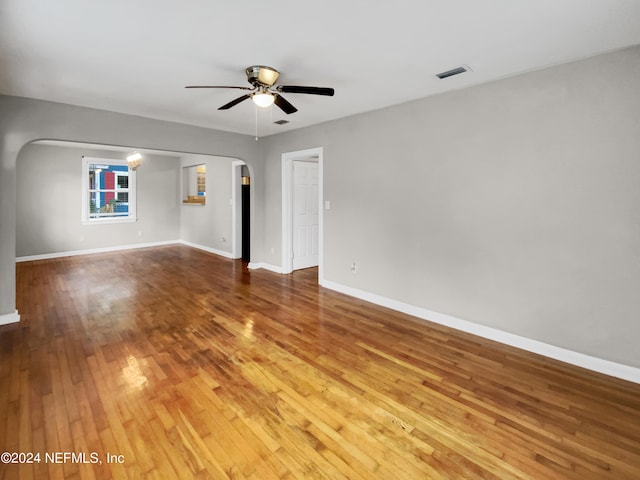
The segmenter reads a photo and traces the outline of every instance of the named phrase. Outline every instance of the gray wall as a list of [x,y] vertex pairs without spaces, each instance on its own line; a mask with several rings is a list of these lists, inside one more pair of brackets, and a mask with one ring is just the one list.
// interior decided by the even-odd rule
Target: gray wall
[[81,218],[82,156],[112,159],[125,159],[126,153],[77,147],[67,147],[33,144],[28,144],[20,153],[17,164],[16,221],[16,257],[155,242],[179,240],[179,224],[180,226],[177,180],[179,173],[179,157],[144,154],[144,164],[137,170],[137,222],[102,225],[82,225]]
[[[265,166],[265,262],[280,265],[281,236],[281,153],[324,146],[324,199],[331,201],[331,210],[324,210],[324,279],[403,302],[596,357],[640,367],[640,294],[640,46],[605,55],[271,137],[262,143]],[[359,266],[356,274],[349,272],[353,260]]]
[[190,166],[202,164],[206,164],[206,205],[181,205],[180,228],[180,239],[231,254],[232,250],[232,215],[230,201],[232,196],[231,191],[231,165],[234,159],[222,157],[216,157],[197,155],[184,155],[181,160],[181,166]]
[[[16,161],[20,150],[27,144],[35,140],[47,139],[152,149],[213,155],[238,158],[245,161],[256,180],[253,184],[252,205],[261,205],[263,195],[262,164],[259,160],[259,148],[253,137],[123,114],[44,101],[0,95],[0,315],[13,315],[16,309],[15,301],[16,215]],[[262,215],[252,215],[251,241],[252,255],[259,259],[262,253]],[[251,212],[257,212],[254,206]]]

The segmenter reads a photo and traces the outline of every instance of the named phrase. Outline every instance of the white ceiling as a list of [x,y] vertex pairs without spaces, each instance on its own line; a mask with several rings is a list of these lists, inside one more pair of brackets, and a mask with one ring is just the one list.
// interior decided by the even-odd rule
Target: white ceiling
[[[256,127],[256,107],[248,100],[225,112],[216,109],[244,92],[237,90],[185,90],[184,85],[207,84],[249,86],[243,70],[248,66],[261,63],[281,70],[280,84],[335,87],[335,97],[287,94],[286,98],[300,110],[288,116],[275,107],[258,112],[258,134],[262,136],[318,123],[578,59],[640,43],[640,0],[401,0],[373,2],[369,0],[325,0],[319,3],[300,0],[255,1],[187,0],[0,0],[0,93],[68,103],[254,135]],[[439,81],[434,74],[463,64],[469,65],[474,71]],[[271,123],[284,117],[291,122],[283,127]]]

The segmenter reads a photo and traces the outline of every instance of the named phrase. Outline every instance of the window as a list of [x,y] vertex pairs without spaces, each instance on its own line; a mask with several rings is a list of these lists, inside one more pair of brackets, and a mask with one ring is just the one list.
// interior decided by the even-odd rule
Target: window
[[83,157],[83,187],[82,220],[84,224],[126,222],[136,221],[136,204],[135,200],[136,172],[129,169],[125,160],[119,160],[87,157]]
[[182,168],[182,179],[183,185],[182,189],[183,193],[182,195],[184,204],[189,204],[204,205],[206,202],[206,165],[202,164],[200,165],[188,166]]

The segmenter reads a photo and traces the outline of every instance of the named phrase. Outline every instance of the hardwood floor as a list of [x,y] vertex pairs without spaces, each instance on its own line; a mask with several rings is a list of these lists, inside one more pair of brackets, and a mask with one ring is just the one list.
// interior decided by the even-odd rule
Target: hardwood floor
[[39,453],[40,463],[0,464],[0,479],[156,478],[161,479],[479,479],[640,479],[640,385],[610,378],[425,322],[318,287],[315,268],[283,276],[265,271],[249,271],[240,263],[179,245],[160,248],[17,264],[17,301],[22,320],[19,324],[0,327],[0,452]]

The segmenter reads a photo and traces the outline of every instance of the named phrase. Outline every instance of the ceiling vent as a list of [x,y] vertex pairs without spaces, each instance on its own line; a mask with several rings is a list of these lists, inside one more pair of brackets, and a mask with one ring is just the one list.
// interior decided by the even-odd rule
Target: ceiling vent
[[288,123],[291,123],[287,120],[282,119],[282,120],[275,121],[274,124],[280,125],[284,125]]
[[442,72],[436,75],[438,78],[443,79],[460,74],[466,72],[471,69],[469,67],[465,65],[461,65],[461,66],[454,68],[444,72]]

